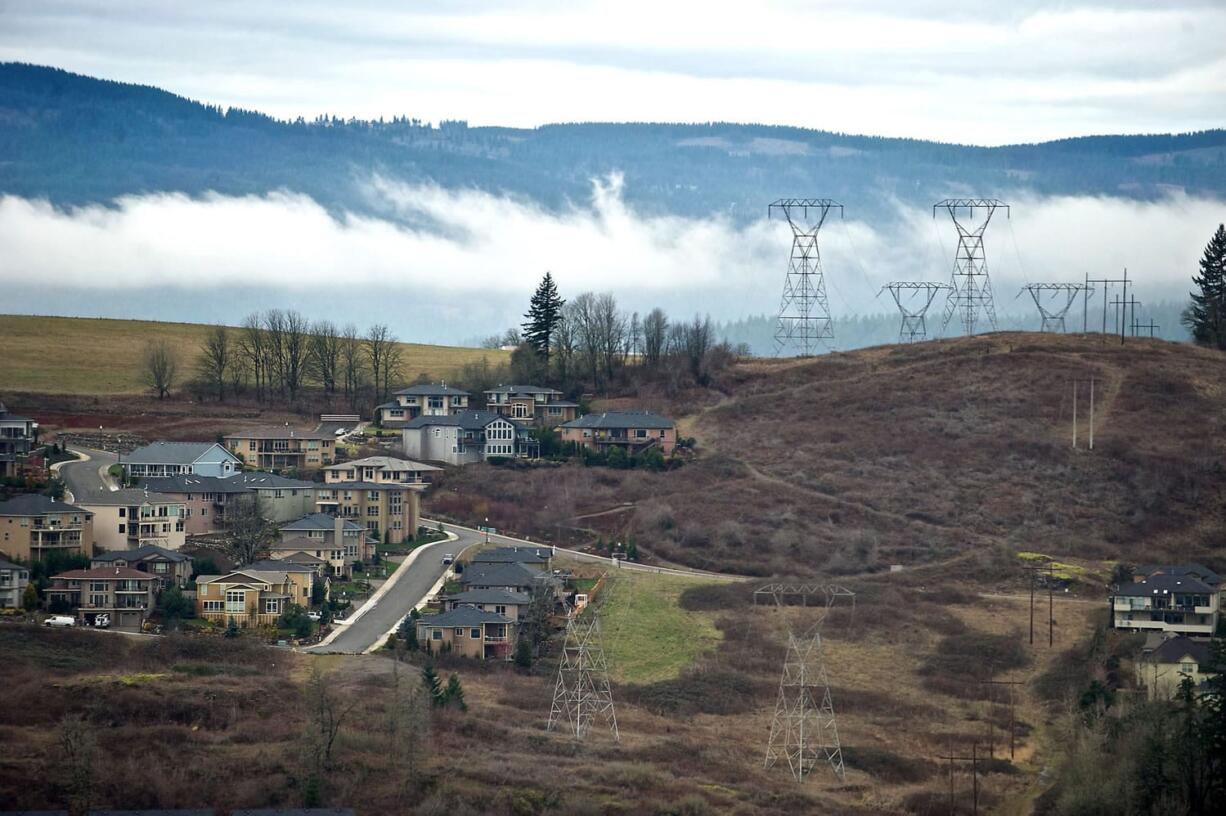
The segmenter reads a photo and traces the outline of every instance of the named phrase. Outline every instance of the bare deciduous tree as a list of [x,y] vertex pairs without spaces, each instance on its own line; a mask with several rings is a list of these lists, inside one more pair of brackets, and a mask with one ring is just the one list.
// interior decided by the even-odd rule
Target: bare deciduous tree
[[284,313],[284,328],[282,352],[282,380],[288,399],[292,402],[296,401],[303,383],[309,348],[309,324],[305,316],[295,310],[289,310]]
[[249,564],[266,556],[270,546],[278,534],[276,526],[268,520],[266,504],[256,492],[248,495],[237,495],[226,504],[225,531],[223,550],[238,566]]
[[312,324],[309,344],[308,367],[311,375],[324,389],[328,395],[334,394],[336,390],[341,351],[341,337],[334,323],[328,320],[322,320]]
[[232,370],[237,364],[237,350],[231,340],[230,332],[225,326],[216,326],[209,329],[204,340],[200,357],[197,362],[197,368],[199,375],[214,392],[218,401],[224,401],[227,383],[232,379]]
[[244,362],[244,367],[251,377],[255,390],[257,400],[264,401],[268,384],[268,343],[259,313],[252,313],[245,318],[241,328],[239,340],[239,355]]
[[392,357],[396,357],[395,366],[399,366],[399,355],[394,352],[397,340],[385,324],[375,324],[370,327],[364,341],[364,347],[376,394],[376,401],[385,400],[390,390],[390,382],[393,371]]
[[339,343],[341,376],[345,396],[351,406],[355,405],[362,381],[363,360],[362,343],[355,325],[350,323],[345,325],[341,331]]
[[648,368],[654,369],[658,367],[665,352],[669,327],[667,318],[663,310],[655,307],[643,320],[643,350],[644,362]]
[[156,392],[159,400],[164,399],[174,385],[177,378],[178,368],[177,355],[166,341],[160,340],[149,343],[145,350],[142,361],[142,382]]
[[690,373],[698,384],[706,385],[709,379],[707,366],[708,360],[708,355],[714,344],[714,334],[709,315],[704,318],[696,314],[693,321],[685,326],[684,337],[684,350]]

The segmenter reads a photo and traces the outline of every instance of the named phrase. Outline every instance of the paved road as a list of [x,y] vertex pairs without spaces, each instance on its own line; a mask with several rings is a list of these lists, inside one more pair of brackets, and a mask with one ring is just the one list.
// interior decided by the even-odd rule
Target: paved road
[[413,552],[417,554],[413,561],[400,568],[394,576],[394,582],[378,600],[367,605],[364,612],[351,623],[343,626],[340,633],[329,643],[311,648],[310,652],[359,654],[382,642],[389,631],[422,602],[447,569],[442,563],[443,556],[448,553],[458,556],[466,547],[479,543],[482,537],[474,531],[457,528],[453,531],[460,537],[455,541],[446,540],[422,546]]
[[71,495],[70,501],[82,501],[86,496],[111,489],[108,482],[101,474],[118,461],[117,454],[108,452],[82,448],[72,448],[73,452],[82,453],[89,457],[88,461],[67,462],[59,466],[59,472],[65,482],[68,491]]

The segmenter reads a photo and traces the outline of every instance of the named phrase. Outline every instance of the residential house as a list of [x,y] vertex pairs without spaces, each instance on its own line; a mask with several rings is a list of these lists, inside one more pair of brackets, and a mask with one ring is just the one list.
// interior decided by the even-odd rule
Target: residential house
[[360,481],[378,483],[427,484],[433,481],[434,475],[442,470],[438,467],[414,461],[384,456],[376,456],[332,465],[324,468],[325,484]]
[[471,564],[461,573],[459,581],[464,591],[479,590],[503,590],[520,593],[529,593],[538,579],[542,577],[542,573],[518,563],[501,563],[499,564]]
[[227,481],[245,488],[259,497],[265,518],[275,523],[292,521],[315,511],[314,502],[315,483],[260,471],[248,471],[231,476]]
[[471,556],[470,563],[475,566],[484,565],[516,563],[524,566],[547,571],[551,569],[553,553],[552,547],[510,546],[512,547],[496,547],[480,550]]
[[420,520],[420,485],[358,481],[354,482],[335,482],[316,489],[315,505],[318,511],[347,519],[365,527],[369,536],[393,544],[399,544],[416,536]]
[[[301,604],[304,573],[284,570],[258,570],[242,568],[223,575],[197,576],[196,610],[198,617],[225,624],[232,620],[241,628],[262,625],[275,626],[280,616],[293,604]],[[309,588],[305,596],[309,601]]]
[[436,615],[425,615],[417,621],[417,632],[419,643],[426,645],[433,651],[450,650],[453,654],[480,659],[511,659],[516,638],[517,623],[508,617],[471,606],[462,606]]
[[394,400],[375,407],[376,419],[381,426],[387,428],[396,428],[419,416],[446,416],[468,410],[470,396],[468,392],[441,383],[439,384],[419,384],[394,392]]
[[272,546],[270,554],[273,559],[282,558],[295,552],[305,552],[328,562],[331,575],[346,577],[352,574],[352,564],[358,561],[367,562],[373,557],[374,543],[367,534],[365,527],[352,520],[323,513],[314,513],[279,527],[281,540]]
[[501,615],[515,621],[520,620],[526,612],[531,600],[529,594],[522,592],[515,592],[503,589],[474,589],[445,596],[443,599],[445,611],[450,611],[462,607],[469,606]]
[[1166,638],[1157,648],[1144,654],[1134,665],[1138,684],[1146,688],[1149,700],[1169,700],[1175,697],[1183,680],[1189,678],[1195,688],[1200,688],[1201,684],[1217,675],[1211,660],[1211,640],[1196,640],[1181,636]]
[[335,462],[336,441],[334,434],[321,431],[295,429],[284,425],[232,432],[224,437],[227,448],[247,465],[260,470],[315,470]]
[[562,392],[554,389],[528,385],[507,385],[485,391],[485,409],[522,422],[528,422],[539,426],[552,428],[577,418],[579,407],[577,403],[564,400]]
[[1138,575],[1133,582],[1121,584],[1114,588],[1110,597],[1113,627],[1125,630],[1167,632],[1180,635],[1208,637],[1215,632],[1220,613],[1220,597],[1218,587],[1207,583],[1189,573],[1170,570],[1160,571],[1148,576]]
[[61,502],[39,494],[24,494],[0,503],[0,555],[25,562],[42,559],[52,552],[75,554],[92,554],[94,545],[93,514],[79,507]]
[[651,448],[659,449],[665,456],[671,455],[677,444],[676,424],[666,417],[648,412],[622,411],[612,411],[599,414],[589,414],[564,424],[560,426],[561,441],[575,443],[604,453],[614,447],[621,447],[629,454],[635,454]]
[[129,478],[138,479],[187,475],[225,478],[241,471],[241,462],[221,445],[214,442],[153,442],[120,457],[125,474]]
[[411,458],[445,462],[452,465],[464,465],[492,457],[527,457],[536,455],[537,445],[528,428],[499,414],[485,411],[467,411],[450,416],[421,416],[405,424],[402,434],[405,453]]
[[95,568],[68,571],[52,577],[52,583],[45,593],[49,602],[64,601],[76,608],[78,621],[86,625],[94,625],[96,616],[104,613],[109,616],[111,626],[126,629],[139,630],[155,604],[160,581],[156,576],[127,567],[108,566]]
[[0,608],[21,608],[23,604],[24,594],[29,583],[30,572],[28,568],[4,559],[0,557]]
[[38,423],[32,419],[10,413],[2,402],[0,402],[0,478],[19,478],[35,441]]
[[[1209,568],[1197,563],[1190,563],[1186,564],[1146,564],[1136,567],[1133,571],[1133,582],[1158,575],[1190,576],[1210,586],[1217,588],[1221,582],[1221,576]],[[1226,596],[1221,600],[1226,601]]]
[[247,495],[251,492],[247,486],[230,478],[222,478],[209,476],[179,475],[174,477],[145,478],[140,481],[141,486],[157,493],[171,497],[182,503],[184,507],[184,532],[186,536],[207,535],[223,531],[225,527],[226,508],[239,497]]
[[[330,581],[326,561],[316,558],[310,560],[295,558],[267,559],[255,561],[242,568],[264,572],[277,572],[284,571],[296,588],[291,603],[300,605],[306,608],[311,606],[312,594],[316,585],[322,585],[325,599],[329,596]],[[305,556],[305,553],[297,553],[296,556]]]
[[148,544],[131,550],[106,552],[95,555],[91,560],[91,568],[125,567],[141,571],[159,578],[163,585],[185,587],[190,581],[193,569],[192,557],[182,552]]
[[94,515],[93,528],[96,549],[104,551],[122,551],[148,546],[155,546],[171,550],[179,550],[185,542],[186,505],[175,497],[137,488],[129,488],[112,491],[99,491],[88,495],[79,502],[80,507]]

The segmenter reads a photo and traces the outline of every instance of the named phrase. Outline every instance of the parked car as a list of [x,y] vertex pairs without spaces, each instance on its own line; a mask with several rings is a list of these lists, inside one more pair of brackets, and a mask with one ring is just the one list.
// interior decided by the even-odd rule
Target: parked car
[[307,614],[308,619],[312,621],[317,622],[322,619],[321,613],[317,611],[309,611],[305,614]]
[[52,615],[44,620],[44,625],[56,627],[68,627],[75,626],[76,622],[74,616],[60,615]]
[[109,628],[111,623],[109,614],[105,613],[100,613],[95,616],[93,624],[95,628]]

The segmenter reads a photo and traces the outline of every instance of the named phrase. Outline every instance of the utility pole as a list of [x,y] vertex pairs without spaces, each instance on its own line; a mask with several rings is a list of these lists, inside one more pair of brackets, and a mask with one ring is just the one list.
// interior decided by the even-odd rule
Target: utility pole
[[1035,600],[1034,585],[1038,573],[1046,568],[1048,574],[1049,606],[1049,648],[1054,644],[1054,561],[1049,560],[1046,566],[1031,566],[1023,567],[1031,574],[1030,587],[1030,626],[1029,641],[1032,646],[1034,642],[1034,616]]
[[954,753],[953,742],[951,737],[949,754],[938,758],[949,761],[950,797],[950,816],[956,814],[954,779],[954,762],[959,761],[970,762],[972,767],[973,787],[973,814],[978,815],[978,761],[977,744],[972,743],[970,756],[959,756]]
[[1086,282],[1087,292],[1086,299],[1083,305],[1084,314],[1083,321],[1088,322],[1088,292],[1093,291],[1090,287],[1090,283],[1103,285],[1103,291],[1102,327],[1101,332],[1105,337],[1107,334],[1107,317],[1108,297],[1110,287],[1114,284],[1124,284],[1126,292],[1127,276],[1127,270],[1125,269],[1123,278],[1117,279],[1089,279],[1087,274]]
[[[1011,761],[1015,756],[1015,738],[1016,732],[1015,721],[1014,687],[1025,684],[1021,681],[1009,681],[989,679],[977,681],[982,685],[993,686],[1004,686],[1008,688],[1009,694],[1009,734],[1010,756]],[[989,729],[989,748],[990,756],[994,758],[994,743],[990,710],[988,718]],[[989,704],[995,702],[989,695]]]
[[1072,409],[1073,428],[1072,437],[1072,446],[1075,450],[1077,446],[1077,387],[1078,383],[1075,379],[1072,384],[1073,386]]
[[1094,447],[1094,378],[1090,377],[1090,394],[1089,417],[1089,441],[1088,448],[1092,451]]

